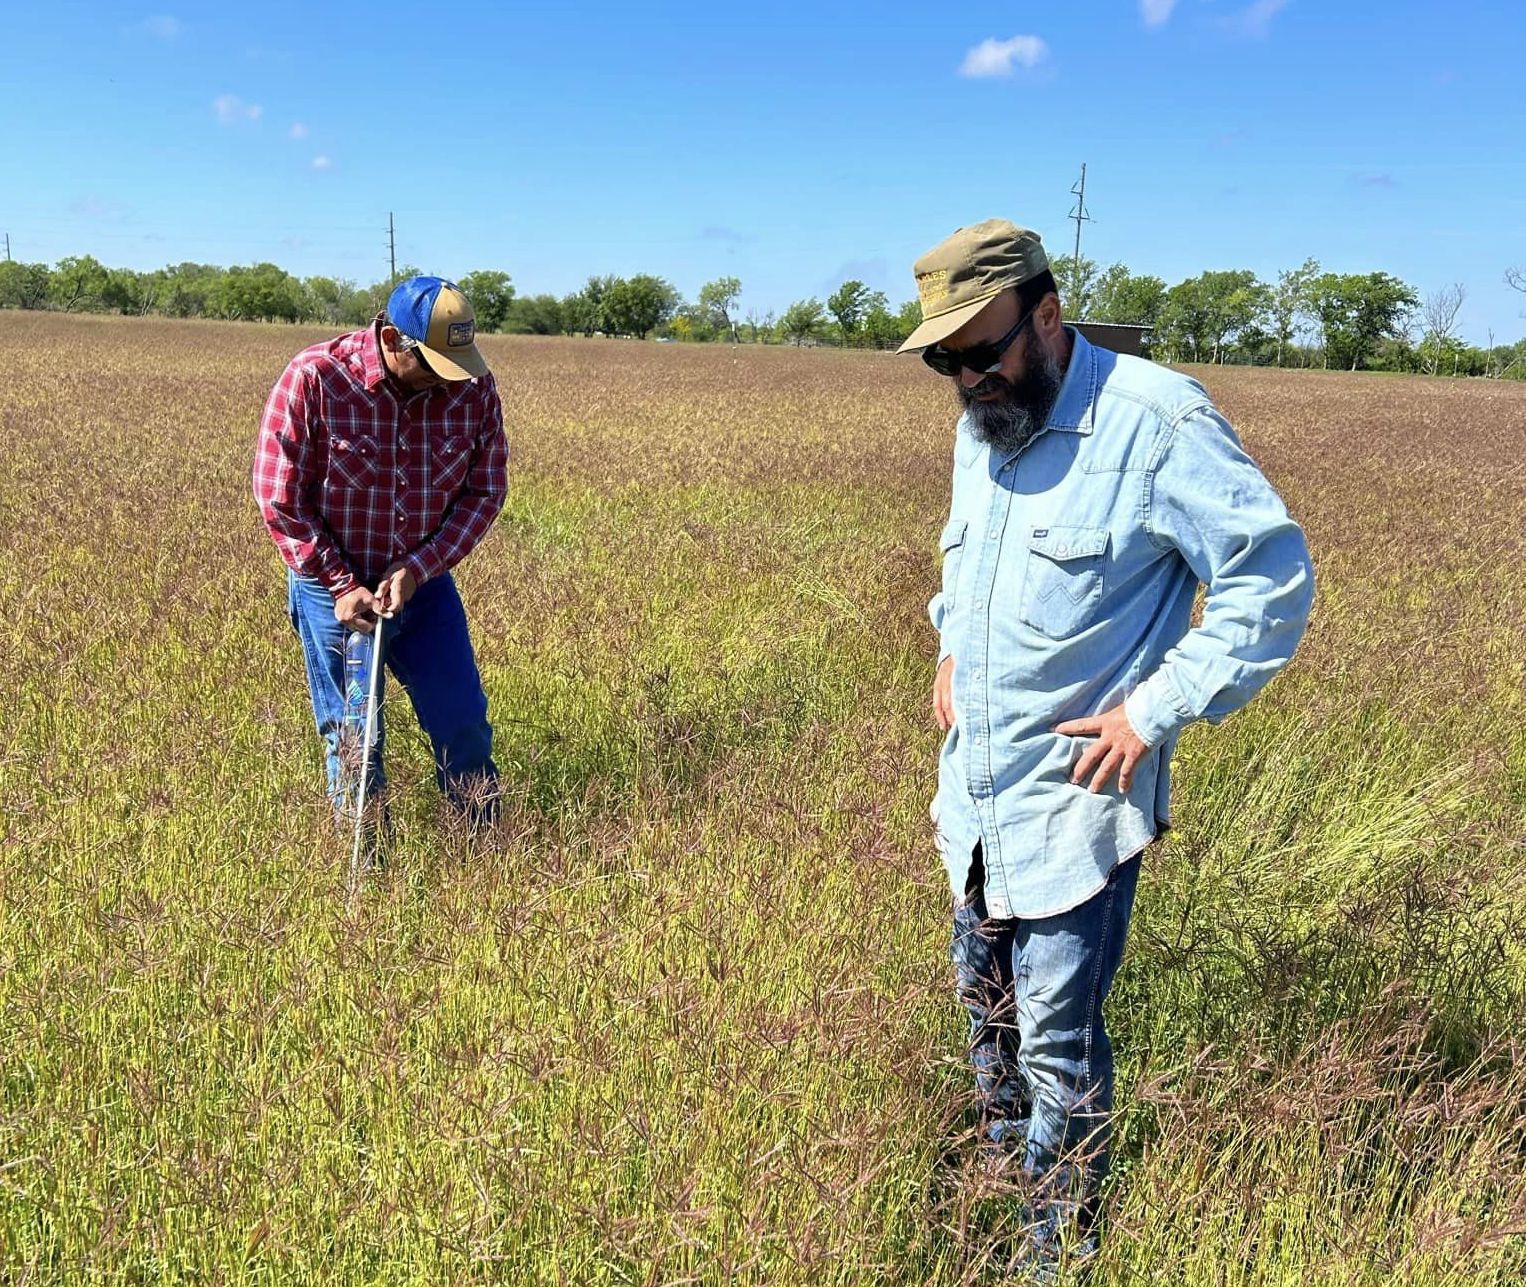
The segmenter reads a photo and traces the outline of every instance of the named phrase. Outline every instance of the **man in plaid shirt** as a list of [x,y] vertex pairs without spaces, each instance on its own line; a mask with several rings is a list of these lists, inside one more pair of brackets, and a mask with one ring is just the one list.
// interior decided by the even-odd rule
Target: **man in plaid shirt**
[[[329,795],[342,821],[349,788],[341,755],[347,634],[373,631],[378,613],[396,614],[384,634],[384,662],[407,691],[434,752],[437,781],[449,800],[477,824],[496,814],[497,791],[486,700],[451,569],[487,535],[505,499],[507,448],[497,388],[476,345],[473,309],[456,285],[435,277],[414,277],[395,287],[385,312],[364,329],[306,348],[293,359],[270,394],[262,419],[253,474],[254,491],[263,519],[288,569],[288,613],[303,646],[314,717],[325,744]],[[384,783],[379,730],[367,795],[378,800]]]

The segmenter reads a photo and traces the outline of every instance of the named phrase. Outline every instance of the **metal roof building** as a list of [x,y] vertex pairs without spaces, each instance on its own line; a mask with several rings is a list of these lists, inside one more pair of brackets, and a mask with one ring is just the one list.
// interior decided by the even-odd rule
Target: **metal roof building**
[[1144,339],[1153,331],[1153,326],[1077,321],[1071,324],[1091,343],[1119,353],[1138,356],[1142,355]]

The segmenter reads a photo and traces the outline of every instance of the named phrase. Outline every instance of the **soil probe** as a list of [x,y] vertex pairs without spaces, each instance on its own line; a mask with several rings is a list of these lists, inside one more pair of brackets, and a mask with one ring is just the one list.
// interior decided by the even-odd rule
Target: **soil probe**
[[376,727],[380,673],[382,669],[382,651],[384,626],[390,619],[390,614],[378,614],[374,631],[371,637],[371,654],[366,711],[357,799],[355,830],[350,869],[350,885],[352,893],[358,888],[361,868],[361,855],[370,762]]

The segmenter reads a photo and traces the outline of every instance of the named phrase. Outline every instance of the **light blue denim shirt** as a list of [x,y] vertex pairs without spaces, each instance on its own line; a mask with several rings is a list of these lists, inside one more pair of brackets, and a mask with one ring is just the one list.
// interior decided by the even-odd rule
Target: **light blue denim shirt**
[[[1313,595],[1312,566],[1302,532],[1198,382],[1154,363],[1094,347],[1072,329],[1073,354],[1055,407],[1043,430],[1010,457],[991,452],[961,420],[957,429],[950,518],[941,535],[942,588],[928,606],[944,658],[952,654],[955,722],[942,750],[932,815],[953,892],[964,894],[975,843],[981,843],[990,916],[1040,918],[1073,908],[1101,888],[1114,865],[1139,853],[1169,821],[1169,761],[1179,732],[1197,718],[1219,721],[1246,703],[1290,659],[1305,627]],[[1089,739],[1056,734],[1056,723],[1109,710],[1119,703],[1151,754],[1138,764],[1127,795],[1114,779],[1096,795],[1068,778]],[[1201,625],[1190,627],[1198,584],[1207,586]]]

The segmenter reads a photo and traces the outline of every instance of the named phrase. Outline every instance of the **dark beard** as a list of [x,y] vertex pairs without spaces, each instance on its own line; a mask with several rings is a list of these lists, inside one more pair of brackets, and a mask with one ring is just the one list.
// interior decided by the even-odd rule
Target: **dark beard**
[[[1027,372],[1015,382],[995,373],[987,375],[975,386],[968,388],[956,382],[956,389],[973,436],[1004,457],[1015,453],[1043,428],[1059,395],[1065,372],[1060,362],[1048,353],[1043,353],[1039,361],[1029,360]],[[997,392],[1001,396],[981,402],[977,396]]]

